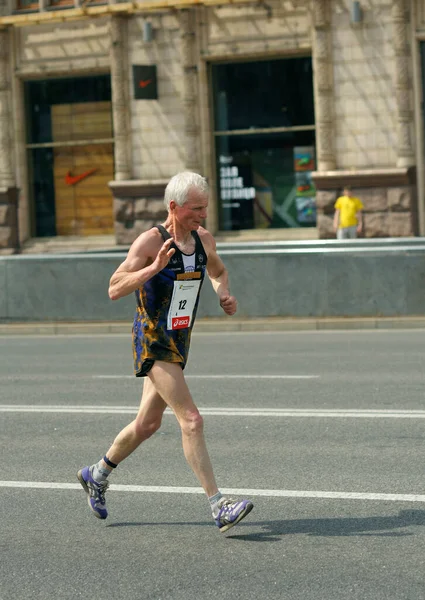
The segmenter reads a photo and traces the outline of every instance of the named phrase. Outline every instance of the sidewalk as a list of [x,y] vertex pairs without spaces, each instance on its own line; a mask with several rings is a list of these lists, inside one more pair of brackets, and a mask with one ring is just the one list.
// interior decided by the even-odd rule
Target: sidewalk
[[[289,318],[241,319],[228,318],[206,319],[198,319],[194,328],[194,333],[243,332],[267,331],[271,332],[282,331],[349,330],[400,329],[420,329],[425,328],[425,316],[415,317],[347,318]],[[72,323],[68,322],[46,323],[0,323],[0,335],[83,335],[110,334],[131,334],[132,321],[126,322],[82,322]]]

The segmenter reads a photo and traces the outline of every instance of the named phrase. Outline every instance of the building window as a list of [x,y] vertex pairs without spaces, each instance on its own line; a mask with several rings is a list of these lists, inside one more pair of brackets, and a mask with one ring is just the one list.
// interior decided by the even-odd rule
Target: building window
[[74,0],[51,0],[50,3],[50,7],[66,6],[73,7],[75,6]]
[[25,95],[27,118],[27,144],[30,179],[30,194],[33,200],[34,234],[38,237],[61,235],[90,235],[109,234],[113,232],[113,218],[112,197],[107,183],[114,178],[112,117],[111,104],[111,84],[109,74],[89,77],[56,79],[25,82]]
[[[75,3],[74,0],[50,0],[50,6],[51,8],[60,7],[75,7]],[[109,2],[106,0],[89,0],[81,4],[85,6],[104,4],[106,4]]]
[[39,2],[35,2],[34,0],[18,0],[17,5],[18,10],[38,10],[39,8]]
[[310,227],[316,225],[315,193],[310,173],[315,169],[315,140],[314,105],[311,58],[299,57],[279,60],[217,64],[212,66],[214,105],[214,130],[219,197],[219,221],[221,230],[234,230],[260,228]]

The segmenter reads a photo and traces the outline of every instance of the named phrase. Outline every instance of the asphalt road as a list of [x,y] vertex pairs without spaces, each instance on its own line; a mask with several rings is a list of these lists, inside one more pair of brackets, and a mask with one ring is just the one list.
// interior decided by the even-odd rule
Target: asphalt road
[[172,414],[165,415],[162,428],[114,472],[106,499],[110,515],[106,522],[95,519],[88,509],[85,495],[75,478],[77,469],[102,457],[118,431],[131,420],[139,401],[141,382],[131,376],[131,349],[129,336],[0,336],[0,422],[1,444],[0,507],[0,600],[67,600],[83,597],[123,600],[287,599],[292,600],[414,600],[425,599],[425,481],[424,330],[209,334],[195,334],[187,371],[188,383],[205,418],[206,436],[220,488],[252,497],[255,509],[241,524],[221,535],[210,518],[209,506],[182,454],[179,428]]

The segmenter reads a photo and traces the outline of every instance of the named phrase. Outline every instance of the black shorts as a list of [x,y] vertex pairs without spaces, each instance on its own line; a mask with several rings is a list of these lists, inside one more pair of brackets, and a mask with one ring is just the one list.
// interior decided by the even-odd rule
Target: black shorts
[[153,366],[155,361],[154,359],[145,359],[141,365],[141,369],[137,372],[135,374],[136,377],[143,377],[147,376],[147,375]]
[[[143,377],[147,376],[147,375],[152,368],[155,362],[155,359],[145,359],[142,364],[141,369],[137,372],[135,374],[136,377]],[[174,363],[176,364],[180,364],[181,368],[184,370],[185,365],[182,363]]]

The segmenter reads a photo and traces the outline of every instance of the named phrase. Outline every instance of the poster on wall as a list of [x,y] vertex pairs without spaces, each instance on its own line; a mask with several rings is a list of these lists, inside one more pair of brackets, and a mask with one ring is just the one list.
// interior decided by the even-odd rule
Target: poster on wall
[[296,194],[297,197],[308,197],[315,196],[315,188],[314,184],[312,180],[312,171],[295,172]]
[[295,188],[296,189],[295,202],[298,222],[302,225],[314,225],[316,222],[316,191],[312,177],[312,173],[315,168],[315,153],[313,145],[303,147],[294,147],[294,154]]
[[223,228],[232,230],[249,229],[253,228],[254,223],[253,214],[253,204],[256,193],[252,181],[252,170],[250,162],[236,161],[234,157],[221,155],[220,158],[220,193],[223,223]]
[[299,146],[294,148],[294,172],[313,171],[315,168],[315,157],[314,146]]
[[156,65],[133,65],[133,73],[134,95],[134,100],[154,100],[158,99],[157,84],[157,72]]
[[300,224],[316,224],[316,202],[314,197],[296,197],[295,201],[296,203],[297,219]]

